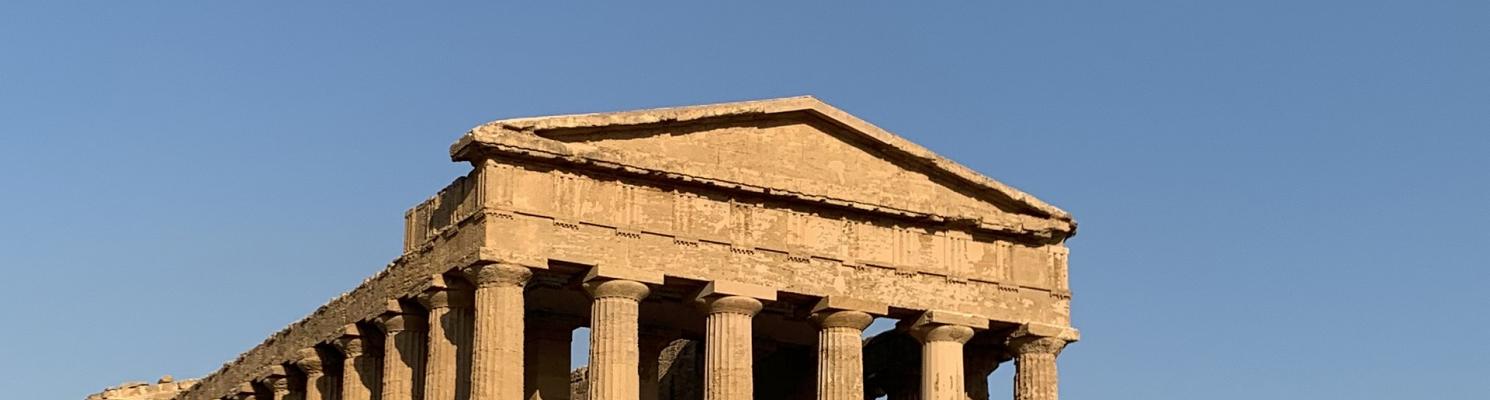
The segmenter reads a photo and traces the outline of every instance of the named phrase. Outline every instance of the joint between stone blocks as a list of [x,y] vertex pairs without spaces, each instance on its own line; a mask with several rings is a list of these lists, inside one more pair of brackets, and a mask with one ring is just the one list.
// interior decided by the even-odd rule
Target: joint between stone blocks
[[361,330],[355,323],[351,323],[344,326],[340,329],[340,337],[358,337],[362,336]]
[[390,299],[385,302],[383,314],[389,314],[402,315],[415,313],[399,299]]
[[813,306],[811,311],[814,313],[826,311],[857,311],[876,316],[883,316],[888,315],[888,304],[872,301],[842,296],[826,296],[821,299]]
[[287,376],[287,370],[281,365],[270,365],[258,374],[259,377],[254,380],[259,381],[266,381],[279,378],[283,378]]
[[517,265],[533,269],[549,269],[548,260],[543,257],[530,254],[522,254],[512,251],[505,251],[500,249],[489,247],[480,247],[477,252],[476,262],[483,263],[505,263]]
[[740,282],[717,280],[708,283],[700,292],[697,298],[702,299],[724,296],[738,296],[754,298],[763,301],[775,301],[777,298],[776,290],[769,287]]
[[660,272],[643,270],[635,268],[612,265],[597,265],[589,270],[583,280],[585,282],[609,280],[627,280],[634,281],[646,284],[661,285],[664,283],[665,275]]
[[930,310],[925,312],[916,321],[913,326],[930,324],[953,325],[958,325],[980,330],[987,329],[989,325],[988,319],[964,313],[955,312],[940,310]]
[[1045,337],[1061,339],[1067,342],[1075,342],[1080,340],[1080,331],[1071,327],[1037,323],[1026,323],[1017,328],[1010,336],[1015,338],[1026,337]]

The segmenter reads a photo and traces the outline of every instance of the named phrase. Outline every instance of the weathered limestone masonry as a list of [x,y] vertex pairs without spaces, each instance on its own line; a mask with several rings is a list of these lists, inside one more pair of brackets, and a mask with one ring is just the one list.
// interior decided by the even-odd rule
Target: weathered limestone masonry
[[[1014,360],[1016,400],[1057,400],[1057,355],[1079,335],[1070,323],[1066,241],[1077,228],[1070,215],[815,99],[793,98],[626,112],[501,120],[474,128],[450,147],[453,160],[471,164],[470,172],[407,213],[404,254],[361,285],[272,336],[181,393],[179,399],[582,400],[727,400],[778,399],[859,400],[884,395],[894,399],[988,399],[986,377],[1003,362]],[[567,368],[572,330],[591,327],[589,367],[572,378]],[[897,328],[863,342],[859,337],[874,318],[897,318]]]
[[85,399],[89,400],[166,400],[171,399],[181,392],[190,388],[196,384],[195,380],[176,381],[172,376],[168,375],[159,379],[156,384],[148,384],[144,382],[129,382],[116,386],[108,388],[101,392],[90,395]]

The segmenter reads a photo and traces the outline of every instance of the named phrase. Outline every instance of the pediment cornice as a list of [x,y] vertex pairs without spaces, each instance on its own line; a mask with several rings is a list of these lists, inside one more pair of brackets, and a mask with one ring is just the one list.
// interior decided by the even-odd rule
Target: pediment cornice
[[[687,185],[700,185],[782,199],[937,223],[965,226],[981,230],[1062,240],[1074,234],[1076,224],[1069,214],[1030,195],[1001,183],[809,96],[778,99],[647,110],[499,120],[473,128],[451,146],[451,157],[457,161],[473,161],[490,157],[507,157],[600,170]],[[706,169],[684,160],[668,160],[662,165],[635,163],[636,155],[620,150],[578,141],[566,141],[551,139],[578,132],[592,133],[610,130],[623,131],[653,126],[750,119],[797,118],[806,115],[837,126],[902,161],[914,163],[988,199],[1012,209],[1016,219],[971,215],[944,215],[934,212],[834,197],[818,193],[805,193],[758,182],[735,182],[698,173]]]

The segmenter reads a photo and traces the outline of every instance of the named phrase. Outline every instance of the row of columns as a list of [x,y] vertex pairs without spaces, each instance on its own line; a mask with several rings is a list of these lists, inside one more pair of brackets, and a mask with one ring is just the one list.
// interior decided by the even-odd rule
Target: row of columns
[[[568,337],[571,326],[555,326],[540,336],[526,339],[524,289],[533,274],[527,267],[501,263],[472,266],[462,271],[474,288],[458,281],[440,279],[416,299],[429,311],[423,322],[393,300],[387,312],[371,320],[382,329],[381,350],[369,351],[370,338],[353,324],[329,344],[344,354],[338,386],[329,377],[315,348],[301,350],[292,364],[305,375],[305,384],[296,400],[327,400],[335,390],[339,400],[526,400],[568,397]],[[597,266],[583,280],[591,299],[589,400],[657,400],[656,388],[640,382],[657,380],[657,366],[640,362],[645,356],[654,361],[666,340],[644,340],[640,327],[640,302],[651,293],[651,285],[662,285],[662,274]],[[712,282],[696,298],[706,311],[703,400],[754,400],[752,319],[776,295],[773,289],[736,283]],[[831,298],[820,301],[809,319],[818,329],[816,396],[818,400],[864,400],[863,331],[884,308]],[[928,311],[912,326],[911,335],[923,344],[920,400],[965,400],[963,346],[974,335],[974,328],[987,328],[987,321],[951,313]],[[1015,400],[1057,400],[1056,358],[1068,340],[1050,333],[1022,328],[1008,340],[1016,365]],[[258,382],[268,396],[255,397],[254,385],[244,384],[233,397],[286,400],[292,392],[282,367],[266,372]],[[542,349],[540,356],[525,354],[525,346]]]

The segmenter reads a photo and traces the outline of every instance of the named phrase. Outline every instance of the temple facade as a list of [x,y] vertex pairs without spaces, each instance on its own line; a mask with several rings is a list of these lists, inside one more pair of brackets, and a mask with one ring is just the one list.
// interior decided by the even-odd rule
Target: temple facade
[[[482,124],[463,135],[449,150],[454,161],[468,163],[472,170],[406,213],[404,253],[361,285],[272,336],[177,395],[182,400],[252,399],[341,400],[740,400],[989,399],[986,377],[1005,362],[1015,368],[1014,399],[1057,400],[1057,355],[1079,336],[1071,324],[1066,241],[1077,227],[1069,214],[808,96],[780,99],[626,112],[511,119]],[[570,368],[572,331],[589,327],[588,366],[573,377]],[[865,340],[862,331],[877,318],[895,319],[897,327]]]

